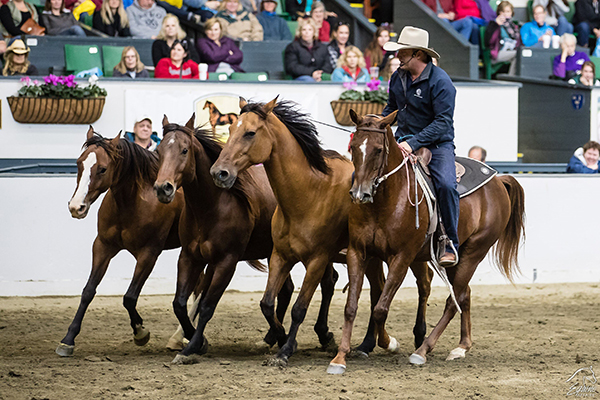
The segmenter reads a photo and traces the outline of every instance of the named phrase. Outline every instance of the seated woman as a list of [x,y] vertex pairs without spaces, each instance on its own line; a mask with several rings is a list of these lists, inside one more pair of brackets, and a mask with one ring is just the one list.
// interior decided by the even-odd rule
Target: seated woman
[[159,61],[155,68],[155,78],[180,79],[198,79],[199,77],[198,64],[193,61],[188,59],[189,53],[189,43],[186,39],[182,41],[176,40],[172,44],[169,58],[164,58]]
[[337,61],[344,52],[346,47],[351,45],[350,41],[349,43],[350,29],[349,24],[345,22],[339,22],[334,28],[332,34],[332,39],[327,47],[332,68],[337,68]]
[[202,60],[208,64],[208,72],[223,72],[229,75],[233,72],[244,72],[240,65],[243,60],[243,56],[242,52],[237,46],[233,40],[227,37],[223,36],[223,32],[220,19],[212,18],[205,22],[205,33],[207,37],[198,39],[197,43],[198,51]]
[[383,25],[378,27],[371,42],[369,44],[365,50],[364,54],[366,63],[366,68],[369,69],[372,67],[378,67],[381,72],[385,67],[390,58],[394,57],[394,52],[386,52],[382,46],[390,40],[389,28],[387,25]]
[[[22,0],[11,0],[0,7],[0,34],[6,38],[19,36],[27,32],[20,31],[22,27],[30,18],[37,24],[39,24],[39,17],[35,7],[31,4]],[[44,35],[42,32],[40,36]]]
[[154,151],[161,140],[160,139],[157,134],[152,131],[152,122],[150,118],[146,116],[142,116],[135,122],[133,132],[126,132],[125,138],[130,141],[135,143],[144,148],[150,151]]
[[318,39],[318,32],[315,24],[312,19],[298,19],[299,22],[295,40],[286,47],[284,53],[284,66],[286,73],[290,75],[296,80],[312,82],[321,82],[323,73],[332,73],[332,68],[329,59],[326,45],[322,44]]
[[338,60],[338,68],[335,69],[332,74],[331,80],[335,82],[350,82],[365,83],[369,81],[370,79],[369,71],[365,67],[365,61],[362,53],[356,46],[348,46],[345,51]]
[[[186,39],[186,34],[181,27],[178,18],[172,14],[167,14],[163,20],[161,30],[152,45],[152,57],[154,65],[156,66],[160,59],[169,57],[172,44],[176,40],[182,41],[182,40]],[[197,63],[200,63],[200,58],[194,46],[190,46],[190,59]]]
[[324,4],[320,1],[315,1],[312,5],[310,16],[314,21],[317,27],[318,31],[318,40],[325,43],[329,43],[331,39],[330,35],[331,29],[329,22],[325,20],[326,14],[326,10]]
[[[391,77],[395,71],[396,72],[400,65],[400,61],[398,57],[393,57],[395,58],[390,59],[387,64],[383,71],[381,72],[380,77],[384,82],[388,82],[391,78]],[[437,59],[433,58],[432,62]],[[434,63],[434,65],[436,65],[437,66],[438,65]]]
[[514,10],[512,4],[508,1],[501,1],[497,8],[497,16],[496,20],[489,23],[485,31],[484,41],[490,50],[492,60],[492,64],[503,62],[510,62],[509,75],[516,75],[516,59],[518,47],[522,46],[519,28],[512,20]]
[[553,65],[553,75],[558,78],[565,80],[567,80],[578,74],[585,62],[590,60],[587,54],[583,52],[576,51],[577,38],[572,34],[566,33],[561,36],[560,43],[562,52],[554,58]]
[[583,63],[581,70],[581,74],[574,77],[569,80],[568,83],[573,84],[578,84],[586,86],[600,86],[600,81],[595,78],[595,65],[592,61],[587,61]]
[[128,46],[123,49],[121,60],[113,69],[113,77],[126,77],[134,79],[139,78],[149,78],[149,73],[142,62],[140,60],[137,50],[132,46]]
[[31,64],[28,59],[28,54],[30,50],[25,44],[23,40],[17,39],[7,48],[4,54],[4,67],[2,72],[2,76],[29,75],[27,76],[38,75],[36,67]]
[[122,0],[105,0],[102,4],[101,8],[96,10],[93,15],[93,28],[98,30],[112,37],[130,37],[129,20],[124,8]]
[[588,141],[583,147],[576,150],[571,158],[567,167],[567,173],[579,173],[592,174],[599,173],[600,161],[599,162],[600,150],[600,144],[595,141]]
[[50,36],[86,36],[85,32],[70,11],[65,8],[64,0],[46,0],[45,7],[41,17],[42,19],[43,25],[46,29],[46,33]]
[[291,41],[292,37],[286,21],[275,13],[275,10],[277,6],[277,0],[262,0],[260,7],[260,12],[256,16],[263,28],[263,40]]
[[234,40],[249,41],[263,41],[263,30],[262,26],[256,17],[247,11],[244,11],[242,6],[238,0],[224,0],[219,7],[219,12],[215,15],[220,21],[224,35]]

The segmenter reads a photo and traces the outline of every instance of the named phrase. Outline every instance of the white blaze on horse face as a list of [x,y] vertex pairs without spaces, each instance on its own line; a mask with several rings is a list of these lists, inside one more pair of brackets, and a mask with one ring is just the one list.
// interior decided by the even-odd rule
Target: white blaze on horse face
[[238,128],[242,125],[242,121],[241,116],[238,120],[237,126]]
[[360,152],[361,150],[362,158],[362,164],[364,165],[365,160],[366,156],[367,138],[365,138],[364,142],[359,146]]
[[175,139],[173,138],[172,137],[168,143],[166,144],[171,145],[174,143],[175,143]]
[[79,209],[83,204],[89,190],[89,185],[91,181],[91,173],[92,167],[96,164],[97,160],[95,152],[90,152],[86,158],[83,162],[83,169],[80,181],[76,192],[69,203],[69,209]]

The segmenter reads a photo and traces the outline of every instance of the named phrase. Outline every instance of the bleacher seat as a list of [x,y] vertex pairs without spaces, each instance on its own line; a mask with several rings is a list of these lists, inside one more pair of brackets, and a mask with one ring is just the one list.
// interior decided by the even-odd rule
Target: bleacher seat
[[230,80],[241,81],[267,81],[268,79],[268,74],[265,72],[261,72],[245,73],[233,72],[229,77]]
[[120,62],[124,46],[102,46],[102,54],[104,75],[108,77],[112,77],[114,67]]
[[228,80],[228,75],[225,73],[220,73],[212,72],[208,74],[208,80],[211,81],[224,81]]
[[595,67],[595,75],[596,79],[600,79],[600,57],[590,56],[590,60],[594,63]]
[[503,66],[508,65],[510,66],[510,62],[501,62],[492,64],[491,54],[490,49],[486,46],[484,38],[485,34],[485,27],[481,26],[480,29],[480,43],[482,51],[482,58],[484,70],[484,78],[489,80],[492,79],[492,75],[496,74]]
[[287,21],[287,24],[293,38],[295,37],[297,28],[298,28],[298,21]]
[[65,67],[66,71],[76,73],[96,67],[102,70],[102,61],[99,47],[96,45],[78,45],[64,44],[65,58]]

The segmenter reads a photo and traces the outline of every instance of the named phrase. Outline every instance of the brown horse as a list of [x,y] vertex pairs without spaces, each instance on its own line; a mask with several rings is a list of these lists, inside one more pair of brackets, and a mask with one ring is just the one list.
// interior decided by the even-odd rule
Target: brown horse
[[[284,366],[297,347],[296,336],[315,290],[324,273],[333,269],[332,261],[338,262],[338,253],[348,245],[348,214],[351,204],[347,194],[350,188],[353,166],[348,160],[335,152],[322,149],[314,126],[303,113],[299,112],[291,102],[276,103],[277,98],[266,104],[248,103],[241,98],[240,103],[241,112],[238,124],[230,128],[230,137],[220,157],[210,170],[216,185],[227,188],[232,187],[236,181],[252,165],[263,163],[278,202],[278,207],[273,218],[272,232],[274,247],[270,263],[267,287],[261,303],[262,311],[270,325],[277,333],[279,340],[286,340],[285,331],[274,312],[274,300],[291,268],[300,260],[305,266],[306,274],[300,293],[292,311],[292,324],[285,344],[271,363]],[[373,299],[378,297],[384,281],[382,266],[379,261],[369,271]],[[333,336],[326,324],[320,326],[317,332],[323,347],[333,341]],[[398,347],[395,339],[382,336],[379,345],[394,352]],[[359,349],[360,353],[368,353],[373,349],[374,343],[368,334]],[[424,313],[414,332],[423,331],[422,339],[425,327]],[[419,284],[421,294],[428,296],[428,281]],[[322,287],[323,291],[334,291],[334,287]],[[370,323],[370,332],[374,326]]]
[[[346,356],[350,350],[351,335],[364,275],[368,260],[375,258],[385,261],[389,267],[389,273],[381,296],[372,312],[378,335],[382,332],[393,297],[403,281],[409,266],[426,263],[430,258],[427,237],[429,218],[426,203],[416,203],[419,208],[419,228],[415,227],[416,210],[410,201],[414,194],[414,174],[407,164],[397,172],[391,172],[403,163],[403,154],[395,142],[390,126],[396,118],[397,111],[384,118],[373,115],[360,117],[351,109],[350,114],[357,127],[351,142],[351,147],[355,169],[355,178],[350,194],[355,204],[351,210],[349,219],[350,241],[347,255],[350,284],[346,306],[342,340],[337,355],[332,361],[328,369],[328,373],[341,374],[346,370]],[[490,182],[470,195],[460,200],[459,236],[460,240],[459,264],[446,270],[462,312],[461,319],[461,337],[459,346],[450,353],[448,359],[462,358],[471,346],[470,293],[469,282],[475,270],[492,246],[496,243],[496,262],[503,274],[510,280],[517,269],[518,248],[524,229],[524,192],[518,182],[511,176],[493,177]],[[438,339],[458,310],[449,296],[443,316],[431,333],[409,359],[412,364],[423,364],[426,360],[426,354],[432,350]],[[378,179],[390,173],[389,178],[383,181]]]
[[204,109],[208,108],[210,116],[209,117],[209,122],[212,127],[212,131],[214,135],[216,130],[216,126],[229,125],[235,124],[238,119],[238,114],[232,113],[222,114],[215,105],[211,102],[207,100],[203,108]]
[[110,189],[103,200],[98,212],[98,233],[92,248],[93,255],[92,268],[88,281],[83,290],[79,307],[66,335],[55,351],[62,356],[72,356],[74,349],[74,340],[80,331],[82,320],[89,305],[95,296],[96,290],[107,270],[110,261],[122,248],[128,251],[136,258],[136,266],[132,281],[123,299],[124,307],[128,310],[134,335],[134,342],[138,345],[147,344],[151,333],[144,328],[142,319],[136,309],[137,301],[142,288],[153,269],[157,258],[163,250],[179,248],[178,225],[179,216],[183,207],[183,195],[181,191],[177,193],[173,202],[168,205],[161,204],[154,196],[152,187],[158,168],[158,158],[156,154],[148,151],[118,136],[113,139],[106,139],[95,133],[90,125],[83,152],[77,161],[78,170],[76,190],[69,203],[69,210],[74,218],[85,218],[93,202],[103,193]]
[[[172,306],[190,343],[175,359],[174,363],[191,363],[199,361],[197,356],[206,352],[207,343],[204,333],[205,326],[211,318],[218,302],[232,278],[239,260],[253,260],[270,257],[272,249],[271,219],[276,206],[276,201],[263,168],[257,167],[243,173],[232,190],[224,190],[215,186],[208,170],[221,152],[221,145],[213,136],[202,130],[193,130],[193,116],[185,127],[169,123],[165,116],[163,122],[164,138],[157,149],[160,159],[160,167],[154,188],[159,200],[163,202],[171,201],[177,187],[184,187],[185,206],[182,213],[179,233],[182,241],[182,250],[178,264],[177,292]],[[186,314],[186,303],[197,277],[207,265],[205,284],[200,301],[198,326],[195,331]],[[294,289],[292,279],[286,274],[284,288],[278,298],[277,316],[282,320]],[[279,338],[270,330],[264,339],[271,347]],[[324,298],[321,308],[326,319],[330,298]],[[324,278],[322,285],[333,285],[334,278],[332,274]],[[323,324],[321,316],[316,324]],[[254,263],[258,270],[260,264]]]

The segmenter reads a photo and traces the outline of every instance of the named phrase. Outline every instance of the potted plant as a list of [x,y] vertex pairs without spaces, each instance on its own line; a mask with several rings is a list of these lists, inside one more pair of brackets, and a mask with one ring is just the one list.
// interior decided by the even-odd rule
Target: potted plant
[[55,124],[89,124],[98,120],[102,113],[105,102],[106,90],[95,84],[98,78],[94,75],[89,80],[89,84],[83,87],[76,84],[74,75],[62,76],[49,75],[45,77],[43,83],[24,76],[21,80],[23,86],[16,95],[7,98],[13,116],[16,121],[22,123]]
[[344,126],[352,126],[353,123],[349,116],[349,110],[354,109],[359,115],[374,114],[381,114],[388,100],[388,91],[380,87],[380,80],[374,79],[367,83],[365,91],[356,90],[357,83],[353,82],[347,82],[343,84],[346,89],[340,96],[339,100],[330,102],[337,124]]

